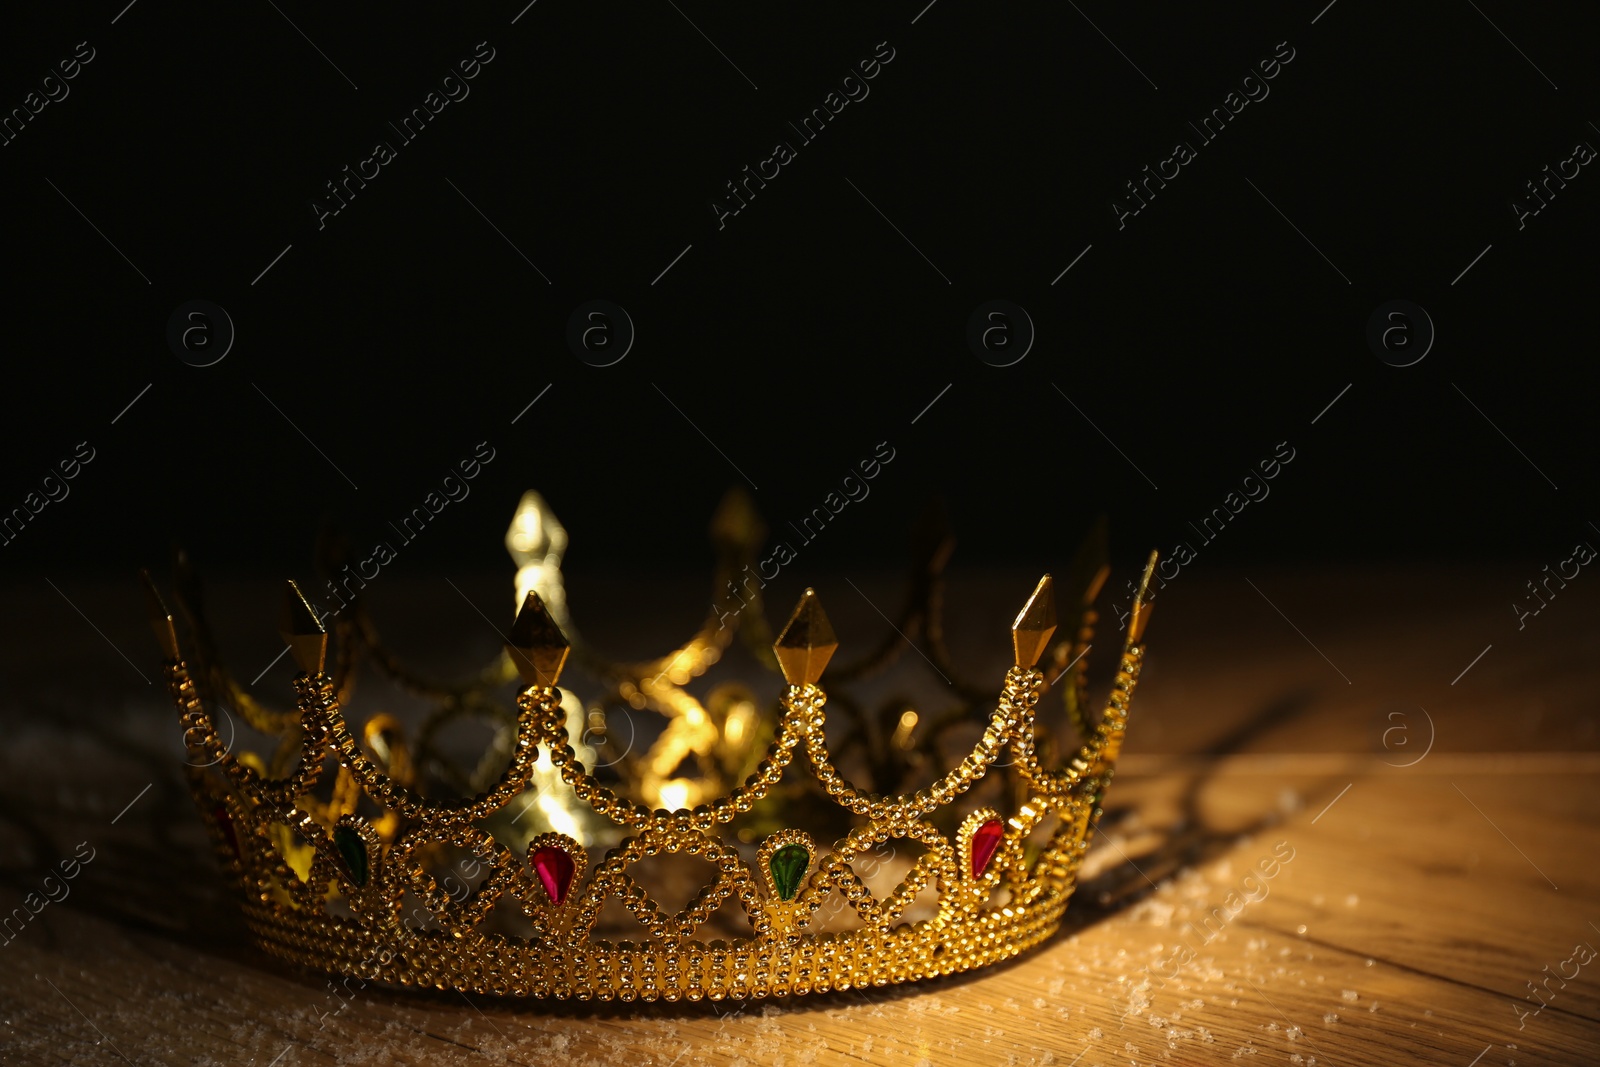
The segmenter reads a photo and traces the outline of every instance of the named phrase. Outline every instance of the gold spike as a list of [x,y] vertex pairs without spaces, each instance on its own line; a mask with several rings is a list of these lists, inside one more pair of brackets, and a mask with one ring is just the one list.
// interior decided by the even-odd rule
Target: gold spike
[[1139,643],[1153,609],[1153,605],[1147,597],[1147,592],[1156,567],[1159,553],[1153,550],[1141,578],[1132,608],[1127,641],[1130,645]]
[[570,645],[538,594],[530,589],[514,622],[506,646],[525,685],[555,687],[570,652]]
[[175,661],[181,659],[176,636],[173,617],[163,601],[147,569],[141,569],[140,574],[141,582],[144,589],[148,617],[166,659]]
[[1052,577],[1047,573],[1041,578],[1032,594],[1012,624],[1012,634],[1015,662],[1018,668],[1032,669],[1057,629],[1057,622]]
[[807,588],[790,618],[774,643],[773,648],[784,677],[792,687],[817,683],[838,645],[837,638],[814,590]]
[[529,490],[521,498],[506,536],[506,548],[520,569],[535,564],[558,568],[567,545],[568,534],[548,504],[537,491]]
[[278,630],[300,668],[308,674],[315,675],[323,672],[325,668],[328,637],[314,610],[293,580],[287,580]]
[[725,494],[713,515],[709,529],[712,542],[722,549],[729,551],[744,549],[756,551],[764,544],[768,532],[750,495],[740,487],[734,485]]
[[1101,564],[1090,581],[1083,595],[1083,604],[1087,606],[1093,604],[1111,573],[1110,564]]

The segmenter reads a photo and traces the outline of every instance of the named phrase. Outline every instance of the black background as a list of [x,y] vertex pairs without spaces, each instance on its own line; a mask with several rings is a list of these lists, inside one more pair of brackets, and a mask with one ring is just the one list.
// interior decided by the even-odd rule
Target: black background
[[[0,553],[0,568],[129,572],[183,541],[208,568],[308,575],[318,524],[335,520],[360,545],[381,538],[483,440],[497,458],[400,558],[400,568],[503,567],[501,532],[522,490],[540,488],[572,533],[571,568],[698,569],[706,562],[705,520],[728,485],[747,483],[774,528],[819,506],[854,464],[887,440],[897,457],[816,544],[807,566],[898,559],[911,519],[931,494],[948,499],[965,561],[1050,562],[1068,554],[1093,513],[1109,512],[1119,557],[1171,546],[1283,440],[1297,456],[1207,557],[1322,561],[1566,555],[1592,513],[1593,244],[1599,181],[1589,166],[1519,232],[1510,200],[1581,141],[1597,144],[1593,13],[1467,1],[1397,10],[1359,0],[1281,5],[779,5],[523,2],[465,7],[139,3],[61,4],[7,22],[0,106],[9,111],[83,40],[96,57],[0,154],[6,204],[4,510],[14,508],[82,440],[97,458]],[[720,231],[709,202],[831,91],[884,40],[895,58],[793,163]],[[1120,231],[1110,203],[1286,40],[1295,56],[1226,130]],[[483,42],[495,59],[322,230],[312,203]],[[563,339],[571,310],[594,297],[625,306],[639,334],[626,360],[605,369],[580,362]],[[1428,358],[1407,369],[1384,365],[1363,339],[1372,309],[1396,297],[1423,305],[1439,331]],[[993,297],[1025,306],[1039,338],[1015,367],[986,366],[965,345],[967,315]],[[225,307],[238,331],[229,356],[207,369],[181,363],[164,339],[173,308],[197,297]]]

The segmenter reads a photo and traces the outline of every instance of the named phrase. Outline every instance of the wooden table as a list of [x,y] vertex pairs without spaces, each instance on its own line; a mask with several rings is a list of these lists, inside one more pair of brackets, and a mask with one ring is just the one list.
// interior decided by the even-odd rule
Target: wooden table
[[[80,847],[94,850],[60,902],[50,904],[0,950],[0,1060],[7,1064],[551,1064],[1057,1064],[1563,1064],[1600,1063],[1600,958],[1584,961],[1600,940],[1600,738],[1595,709],[1600,586],[1575,585],[1520,632],[1507,605],[1524,577],[1515,569],[1280,571],[1194,573],[1162,594],[1151,630],[1150,666],[1134,710],[1126,757],[1065,930],[1040,950],[992,971],[910,987],[738,1005],[576,1006],[365,990],[338,998],[324,979],[283,968],[252,949],[220,886],[179,774],[171,710],[50,591],[19,586],[7,602],[39,623],[11,644],[0,836],[5,912]],[[62,588],[148,678],[154,659],[131,588],[84,582]],[[1005,619],[1015,576],[973,575],[952,587],[951,603],[997,603],[972,617]],[[839,622],[842,636],[874,633],[871,616]],[[266,582],[243,586],[270,613]],[[396,586],[393,609],[418,602]],[[1269,860],[1271,880],[1245,878]]]

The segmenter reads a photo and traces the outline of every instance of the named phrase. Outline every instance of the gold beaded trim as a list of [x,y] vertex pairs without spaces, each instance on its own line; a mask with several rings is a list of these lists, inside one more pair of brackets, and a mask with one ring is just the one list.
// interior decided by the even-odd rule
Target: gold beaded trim
[[[767,755],[744,783],[719,800],[682,811],[651,810],[599,783],[575,757],[556,685],[567,645],[536,594],[529,593],[509,645],[525,680],[509,764],[499,780],[474,798],[427,798],[377,765],[352,733],[325,665],[326,639],[315,619],[291,600],[286,635],[304,671],[295,682],[301,753],[293,771],[273,779],[224,744],[179,652],[170,614],[153,598],[153,618],[168,658],[164,674],[179,711],[186,749],[205,763],[190,769],[194,790],[223,862],[241,891],[247,925],[264,949],[284,959],[348,977],[490,994],[627,1001],[764,997],[879,986],[958,972],[1014,956],[1049,936],[1060,922],[1122,742],[1143,656],[1141,637],[1150,610],[1142,585],[1105,713],[1066,767],[1041,768],[1034,744],[1034,710],[1048,684],[1034,664],[1056,625],[1048,575],[1012,627],[1017,655],[983,735],[963,761],[930,786],[899,796],[864,795],[834,768],[825,739],[826,695],[816,683],[837,643],[810,590],[774,647],[789,684]],[[632,833],[588,874],[585,850],[565,834],[542,834],[520,855],[478,825],[528,788],[541,748],[580,800]],[[798,751],[825,795],[864,822],[824,852],[801,827],[778,831],[761,843],[754,867],[716,829],[753,807],[778,781]],[[677,914],[668,914],[628,871],[635,862],[661,853],[700,857],[717,873]],[[952,843],[928,818],[970,791],[1007,749],[1025,798],[1010,815],[989,806],[967,813]],[[876,899],[853,866],[864,852],[892,839],[915,842],[925,850],[887,899]],[[490,872],[463,900],[444,890],[423,863],[439,845],[465,850]],[[647,941],[610,941],[593,935],[602,909],[616,899],[640,922]],[[750,937],[702,942],[696,934],[730,900],[750,922]],[[841,899],[859,920],[859,928],[838,934],[807,929],[829,899]],[[532,937],[483,931],[492,909],[509,899],[532,925]],[[973,838],[991,821],[1001,824],[1000,840],[986,863],[972,863]],[[934,917],[907,923],[903,912],[930,885],[940,901]],[[338,762],[334,801],[309,797],[330,758]],[[1053,814],[1060,822],[1030,864],[1023,843]],[[355,814],[362,795],[384,813],[374,821]],[[409,899],[426,915],[426,925],[411,925],[403,911]],[[786,847],[785,881],[779,884],[775,857]],[[804,869],[793,870],[794,846],[805,850]],[[563,879],[553,894],[545,878]]]

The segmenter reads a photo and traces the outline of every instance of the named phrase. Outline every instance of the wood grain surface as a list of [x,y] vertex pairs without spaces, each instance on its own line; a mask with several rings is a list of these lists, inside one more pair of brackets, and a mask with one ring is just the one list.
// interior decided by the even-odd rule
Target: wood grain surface
[[[61,894],[0,946],[0,1062],[7,1064],[618,1064],[1117,1065],[1140,1064],[1588,1064],[1600,1058],[1600,902],[1600,743],[1595,704],[1600,589],[1574,588],[1520,632],[1507,605],[1522,580],[1513,569],[1261,571],[1199,574],[1162,596],[1150,632],[1150,667],[1133,711],[1126,757],[1064,930],[1040,950],[987,972],[906,987],[743,1004],[584,1006],[344,987],[279,965],[253,950],[223,893],[180,776],[173,718],[152,680],[155,660],[131,585],[86,582],[61,588],[103,634],[99,637],[46,587],[9,590],[8,601],[40,622],[10,645],[0,823],[0,909],[9,914],[30,892]],[[1003,651],[972,635],[1009,619],[1017,575],[968,575],[950,594],[973,626],[951,637],[983,657]],[[876,619],[847,613],[839,584],[837,621],[843,641],[868,639]],[[455,596],[420,581],[388,605],[398,612]],[[270,624],[271,591],[264,581],[245,587]],[[863,590],[892,599],[893,582],[861,579]],[[272,652],[267,625],[248,654]]]

